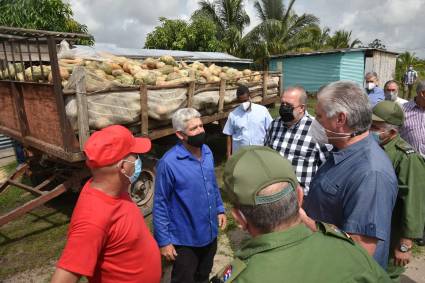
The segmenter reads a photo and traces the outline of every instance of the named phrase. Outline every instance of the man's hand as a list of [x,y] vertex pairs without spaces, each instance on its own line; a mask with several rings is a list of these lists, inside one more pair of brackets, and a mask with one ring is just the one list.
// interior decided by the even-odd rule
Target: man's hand
[[218,217],[218,223],[219,227],[223,230],[226,228],[227,224],[227,218],[225,214],[223,213],[219,213],[217,217]]
[[411,251],[405,252],[401,252],[398,248],[398,247],[394,249],[394,265],[397,266],[404,266],[408,264],[412,255]]
[[81,276],[81,275],[73,273],[64,269],[57,267],[59,268],[56,268],[55,272],[52,277],[51,282],[52,283],[74,283],[78,282]]
[[163,256],[169,261],[174,261],[177,255],[177,253],[173,245],[171,244],[168,245],[160,248],[160,252],[162,256]]

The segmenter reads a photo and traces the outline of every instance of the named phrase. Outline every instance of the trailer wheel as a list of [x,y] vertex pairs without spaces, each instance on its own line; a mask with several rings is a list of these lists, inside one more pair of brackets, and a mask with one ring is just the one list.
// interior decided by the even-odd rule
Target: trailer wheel
[[129,187],[129,193],[132,199],[137,205],[145,217],[150,214],[151,214],[153,206],[153,199],[154,187],[155,175],[153,171],[145,169],[143,169],[138,180],[133,184]]

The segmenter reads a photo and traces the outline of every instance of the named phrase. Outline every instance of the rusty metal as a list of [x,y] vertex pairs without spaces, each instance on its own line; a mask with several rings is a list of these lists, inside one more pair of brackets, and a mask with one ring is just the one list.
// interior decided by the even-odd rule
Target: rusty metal
[[[24,81],[26,81],[25,71],[25,67],[23,58],[22,53],[21,45],[18,41],[18,46],[20,59],[21,63],[20,61],[21,64],[23,76]],[[31,74],[33,74],[32,71]]]
[[5,42],[4,41],[2,42],[3,50],[4,54],[7,68],[8,75],[8,79],[11,79],[10,65],[9,65],[7,53],[6,48]]
[[10,41],[9,43],[12,57],[12,62],[14,69],[15,76],[15,80],[18,80],[18,74],[16,66],[16,62],[14,54],[13,46],[12,42],[14,41]]
[[41,72],[41,76],[44,77],[44,70],[42,60],[40,46],[39,39],[37,38],[35,38],[38,53],[39,61],[39,65]]
[[26,43],[27,43],[28,56],[31,72],[32,75],[34,72],[32,61],[31,51],[29,42],[27,39]]

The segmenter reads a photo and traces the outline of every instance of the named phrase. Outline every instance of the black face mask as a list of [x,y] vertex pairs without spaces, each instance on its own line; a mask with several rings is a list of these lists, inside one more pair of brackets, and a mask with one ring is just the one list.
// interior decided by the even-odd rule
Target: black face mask
[[187,143],[192,146],[200,148],[205,142],[206,138],[206,134],[207,133],[203,132],[193,136],[187,136],[188,138]]
[[279,111],[280,116],[283,122],[285,122],[285,123],[293,121],[295,118],[293,114],[294,107],[290,105],[287,105],[281,104]]

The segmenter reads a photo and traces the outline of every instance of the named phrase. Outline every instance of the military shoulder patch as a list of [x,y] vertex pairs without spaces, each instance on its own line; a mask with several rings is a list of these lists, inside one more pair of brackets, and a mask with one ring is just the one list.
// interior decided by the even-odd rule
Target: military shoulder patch
[[350,236],[350,235],[343,231],[339,229],[339,228],[332,224],[322,223],[323,222],[318,222],[318,225],[321,231],[326,234],[329,235],[342,239],[343,239],[350,242],[350,243],[354,243],[354,242]]
[[229,283],[233,282],[240,273],[246,268],[246,264],[241,260],[237,258],[235,258],[230,264],[226,266],[215,276],[209,281],[212,283]]
[[406,154],[408,155],[411,154],[415,153],[415,151],[411,145],[406,142],[403,141],[403,142],[396,143],[396,147],[397,147]]

